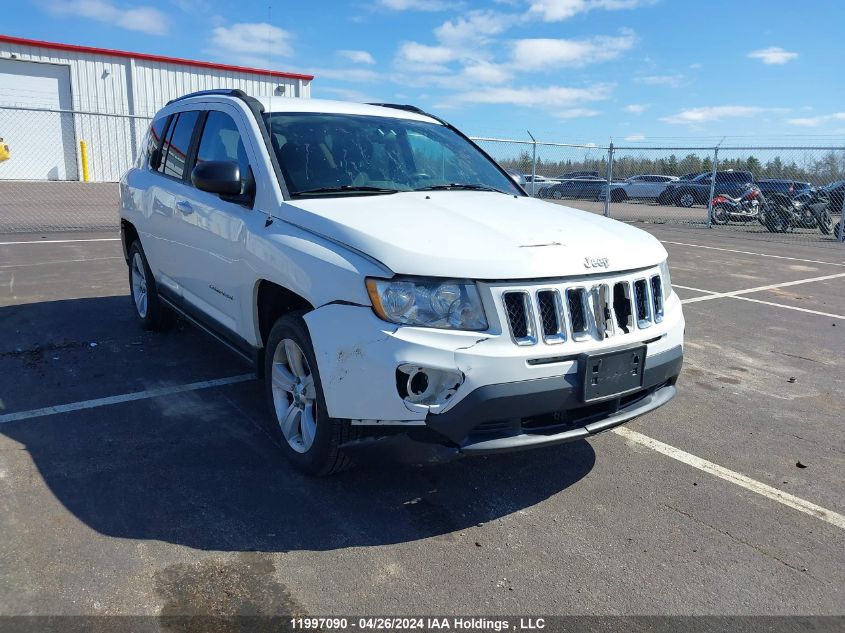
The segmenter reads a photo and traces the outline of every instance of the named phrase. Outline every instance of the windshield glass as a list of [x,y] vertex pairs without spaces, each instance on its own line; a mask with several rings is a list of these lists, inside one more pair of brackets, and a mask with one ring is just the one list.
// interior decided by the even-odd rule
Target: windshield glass
[[274,149],[291,195],[317,195],[324,194],[361,195],[408,191],[456,184],[522,195],[511,179],[502,172],[470,143],[444,125],[397,118],[341,114],[307,113],[285,113],[265,113]]

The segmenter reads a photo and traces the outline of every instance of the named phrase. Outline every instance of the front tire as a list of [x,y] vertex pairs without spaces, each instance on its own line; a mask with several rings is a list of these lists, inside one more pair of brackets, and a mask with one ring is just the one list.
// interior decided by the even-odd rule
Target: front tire
[[730,219],[730,215],[726,208],[721,205],[716,205],[718,206],[713,207],[711,217],[712,223],[716,225],[727,225]]
[[348,420],[333,419],[328,416],[317,364],[310,337],[301,312],[294,312],[278,318],[268,337],[265,358],[265,392],[274,427],[283,452],[294,467],[305,474],[323,476],[338,472],[351,466],[351,460],[339,449],[342,444],[357,438],[357,433]]
[[687,191],[682,193],[678,197],[678,202],[679,206],[686,208],[692,207],[695,203],[695,197],[692,192]]
[[611,191],[610,200],[615,203],[619,203],[627,200],[628,196],[624,190],[620,189],[616,189]]
[[172,324],[175,316],[160,300],[157,291],[157,286],[139,239],[131,244],[129,251],[129,278],[130,296],[136,314],[145,330],[158,331],[166,329]]

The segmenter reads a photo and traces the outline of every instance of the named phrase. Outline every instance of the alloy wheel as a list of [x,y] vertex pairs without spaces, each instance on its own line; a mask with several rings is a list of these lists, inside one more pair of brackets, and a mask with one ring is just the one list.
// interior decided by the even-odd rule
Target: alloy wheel
[[298,344],[291,339],[282,339],[277,346],[273,358],[271,374],[271,385],[275,414],[283,436],[293,450],[299,453],[306,453],[314,443],[317,430],[316,392],[313,375],[304,352]]
[[144,263],[140,253],[136,252],[133,257],[132,262],[132,290],[133,300],[138,314],[142,319],[147,317],[148,306],[147,283]]

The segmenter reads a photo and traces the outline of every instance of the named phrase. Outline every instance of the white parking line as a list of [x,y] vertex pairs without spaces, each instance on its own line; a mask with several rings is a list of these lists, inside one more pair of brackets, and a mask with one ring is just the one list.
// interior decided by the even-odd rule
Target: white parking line
[[229,377],[186,384],[157,388],[136,392],[82,401],[25,411],[16,412],[0,415],[0,424],[8,423],[21,420],[57,414],[146,399],[204,389],[243,382],[255,379],[255,374],[243,374]]
[[617,427],[613,432],[630,441],[653,450],[671,458],[708,473],[772,500],[829,523],[845,530],[845,516],[832,511],[731,470],[654,439],[636,431],[623,427]]
[[98,261],[121,259],[120,260],[125,259],[121,256],[113,256],[111,257],[104,257],[76,259],[62,260],[49,261],[18,264],[8,264],[0,265],[0,269],[42,266],[69,263],[74,263]]
[[704,296],[691,298],[683,300],[683,303],[690,303],[710,300],[725,297],[730,297],[779,288],[845,277],[845,273],[836,274],[804,279],[739,290],[720,293],[715,293]]
[[662,243],[707,249],[740,254],[754,255],[756,256],[780,259],[810,263],[823,264],[827,265],[845,267],[845,263],[841,263],[824,261],[807,259],[769,254],[724,248],[708,246],[698,244],[686,243],[664,240],[660,240]]
[[44,240],[22,241],[14,241],[0,242],[0,245],[31,244],[50,244],[63,243],[86,242],[101,242],[120,241],[120,238],[92,238],[90,239],[78,239],[56,240]]

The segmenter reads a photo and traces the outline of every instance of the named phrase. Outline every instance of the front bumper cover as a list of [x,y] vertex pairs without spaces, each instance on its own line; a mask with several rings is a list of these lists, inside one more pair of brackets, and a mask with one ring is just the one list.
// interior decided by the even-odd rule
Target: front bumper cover
[[[450,456],[487,454],[536,448],[580,440],[615,427],[666,404],[676,393],[675,384],[683,363],[683,348],[678,346],[647,358],[642,390],[621,398],[609,398],[601,402],[585,404],[580,400],[578,375],[574,374],[517,382],[482,386],[474,390],[449,411],[439,414],[429,414],[426,418],[427,433],[401,434],[360,441],[343,447],[352,453],[378,446],[379,450],[389,449],[400,459],[419,461],[441,460]],[[544,424],[536,419],[563,413],[561,421]],[[419,446],[420,440],[431,445],[429,453]]]

